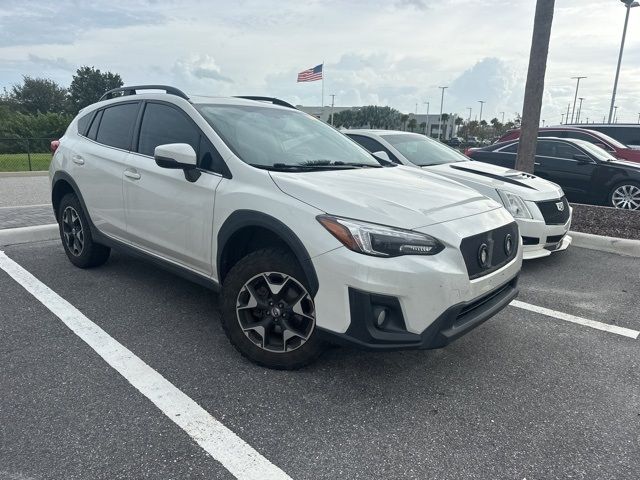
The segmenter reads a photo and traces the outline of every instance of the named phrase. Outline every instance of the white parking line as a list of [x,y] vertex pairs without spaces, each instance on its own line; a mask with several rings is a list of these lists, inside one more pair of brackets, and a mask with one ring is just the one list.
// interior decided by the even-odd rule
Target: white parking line
[[72,305],[57,294],[0,250],[0,267],[63,322],[69,328],[103,358],[112,367],[117,371],[132,385],[159,408],[166,416],[181,428],[207,452],[237,478],[242,480],[291,479],[288,475],[264,457],[156,371],[91,321]]
[[513,300],[509,305],[519,308],[541,314],[581,325],[631,338],[636,339],[640,336],[640,332],[632,329],[604,323],[576,316],[562,312],[549,309],[517,300]]
[[43,207],[49,207],[53,208],[51,204],[52,203],[46,203],[44,204],[25,205],[11,206],[0,206],[0,210],[5,209],[22,209],[26,208]]

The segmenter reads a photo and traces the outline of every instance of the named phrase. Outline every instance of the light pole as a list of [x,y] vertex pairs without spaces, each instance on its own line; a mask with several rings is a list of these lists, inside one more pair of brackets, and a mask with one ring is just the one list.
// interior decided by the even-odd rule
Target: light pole
[[483,107],[484,103],[486,103],[486,101],[478,101],[479,104],[480,102],[480,111],[479,118],[478,122],[480,123],[482,119],[482,115]]
[[505,112],[500,112],[502,117],[502,119],[501,123],[504,125]]
[[638,115],[638,124],[640,124],[640,112]]
[[429,112],[430,102],[428,101],[424,102],[423,103],[427,105],[427,114],[426,112],[427,117],[426,126],[426,130],[425,134],[429,137],[430,137],[430,132],[429,127],[430,129],[430,123]]
[[584,76],[579,76],[577,77],[570,77],[577,80],[575,93],[572,112],[571,117],[571,122],[573,125],[574,121],[574,117],[577,98],[580,81],[580,80],[588,77]]
[[449,86],[441,86],[437,88],[442,89],[441,98],[440,113],[438,131],[438,139],[439,141],[441,137],[442,123],[443,105],[445,89],[449,88],[447,87]]
[[576,119],[576,123],[580,123],[581,110],[583,101],[586,98],[582,97],[579,97],[580,102],[579,105]]
[[469,109],[469,114],[468,119],[466,131],[466,139],[464,140],[468,140],[470,127],[471,117],[472,111],[472,107],[467,107],[468,111]]
[[334,107],[335,94],[331,94],[332,101],[331,104],[331,112],[330,125],[333,126]]
[[627,29],[629,16],[631,8],[636,7],[640,5],[637,1],[629,0],[620,0],[626,7],[626,12],[621,43],[617,65],[610,107],[609,118],[609,123],[611,123],[612,119],[619,76],[621,64]]
[[[613,123],[617,123],[617,116],[618,106],[614,106]],[[609,123],[611,123],[610,121]]]
[[562,125],[564,121],[564,117],[565,115],[563,112],[561,115],[561,125]]
[[545,125],[545,123],[546,122],[543,118],[542,123],[543,129]]
[[568,124],[569,122],[569,112],[571,105],[571,103],[569,103],[567,109],[566,115],[566,119],[565,124]]

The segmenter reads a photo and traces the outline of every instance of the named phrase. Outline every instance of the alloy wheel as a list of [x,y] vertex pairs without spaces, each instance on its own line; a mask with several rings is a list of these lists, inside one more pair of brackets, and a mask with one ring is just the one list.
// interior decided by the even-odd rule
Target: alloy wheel
[[313,299],[304,286],[292,276],[277,272],[264,272],[253,277],[243,285],[237,297],[236,308],[237,318],[241,328],[247,338],[257,346],[270,352],[279,353],[286,353],[301,347],[309,339],[315,327],[315,311]]
[[78,213],[73,207],[68,206],[63,210],[62,221],[62,229],[64,240],[69,251],[75,256],[79,256],[83,253],[85,239],[82,222]]
[[621,185],[612,193],[612,203],[614,207],[623,209],[640,210],[640,187],[633,185]]

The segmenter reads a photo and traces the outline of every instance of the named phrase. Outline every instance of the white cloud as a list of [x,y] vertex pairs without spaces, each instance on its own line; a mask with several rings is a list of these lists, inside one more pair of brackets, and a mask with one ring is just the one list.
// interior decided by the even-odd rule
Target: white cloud
[[[465,107],[479,108],[477,100],[485,100],[485,119],[507,112],[507,117],[521,109],[535,4],[532,0],[431,0],[323,0],[287,1],[263,0],[219,1],[103,0],[94,2],[27,0],[5,6],[0,14],[0,87],[17,83],[23,74],[47,76],[68,85],[73,69],[85,64],[120,73],[127,83],[173,83],[191,93],[275,95],[297,103],[314,104],[320,103],[320,83],[295,84],[296,73],[326,60],[325,96],[335,92],[337,105],[374,104],[393,106],[405,111],[425,110],[424,102],[429,100],[432,112],[439,110],[439,85],[449,85],[445,98],[445,111],[466,115]],[[573,96],[572,76],[579,74],[590,77],[581,85],[581,95],[586,98],[583,109],[594,119],[607,111],[624,14],[621,3],[611,0],[564,0],[556,3],[542,117],[556,124]],[[640,13],[633,9],[619,89],[620,120],[634,121],[640,109],[640,100],[635,94],[635,80],[640,74]]]

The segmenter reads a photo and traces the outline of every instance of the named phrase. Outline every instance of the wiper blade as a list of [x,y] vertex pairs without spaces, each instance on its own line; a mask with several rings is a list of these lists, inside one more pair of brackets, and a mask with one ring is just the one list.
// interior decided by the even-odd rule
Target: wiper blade
[[321,170],[344,169],[352,169],[357,167],[344,164],[323,164],[319,165],[315,164],[308,165],[304,164],[294,164],[276,163],[272,165],[253,164],[249,164],[254,167],[267,170],[284,171],[306,171]]

